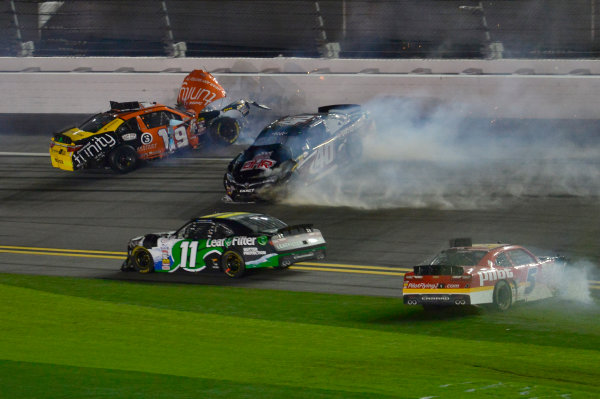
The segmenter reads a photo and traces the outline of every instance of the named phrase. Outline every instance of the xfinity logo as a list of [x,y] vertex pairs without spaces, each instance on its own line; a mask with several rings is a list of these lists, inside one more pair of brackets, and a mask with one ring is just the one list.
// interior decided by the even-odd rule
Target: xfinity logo
[[114,147],[118,143],[112,136],[108,135],[102,135],[92,139],[82,148],[75,154],[73,159],[77,166],[84,164],[87,160],[94,157],[100,153],[105,149]]
[[483,286],[486,281],[493,281],[505,279],[513,277],[513,273],[511,270],[497,269],[487,271],[482,271],[477,273],[480,278],[481,286]]

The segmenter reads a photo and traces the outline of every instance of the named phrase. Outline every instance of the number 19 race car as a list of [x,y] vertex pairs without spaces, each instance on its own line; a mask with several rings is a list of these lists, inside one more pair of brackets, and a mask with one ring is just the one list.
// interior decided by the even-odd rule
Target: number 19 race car
[[257,199],[272,200],[285,195],[285,187],[293,178],[308,184],[316,180],[343,164],[360,157],[362,150],[361,137],[372,129],[372,124],[367,111],[363,111],[359,105],[345,104],[320,107],[317,114],[305,114],[284,117],[271,123],[261,131],[251,146],[232,160],[224,177],[224,184],[226,192],[225,201],[252,201]]
[[265,109],[269,108],[252,101],[238,100],[219,110],[205,110],[206,105],[214,101],[225,97],[225,92],[210,73],[196,69],[186,77],[181,88],[178,101],[185,110],[174,108],[159,104],[134,101],[130,102],[110,102],[110,110],[93,116],[80,125],[55,134],[51,137],[50,151],[52,166],[69,171],[84,169],[110,167],[117,172],[124,173],[134,170],[139,160],[147,160],[161,158],[185,148],[197,148],[204,139],[208,138],[219,144],[232,144],[239,136],[243,118],[249,113],[250,105]]
[[446,305],[469,305],[492,304],[495,309],[502,311],[509,309],[514,302],[538,300],[553,296],[556,286],[557,273],[564,268],[564,257],[537,257],[521,246],[504,244],[472,244],[470,239],[457,239],[449,241],[451,248],[442,251],[423,264],[414,267],[414,271],[404,275],[403,297],[404,304],[429,306]]
[[270,267],[277,268],[286,268],[299,261],[325,258],[326,243],[320,231],[309,225],[299,225],[289,226],[274,217],[256,213],[236,212],[234,213],[218,213],[193,219],[177,230],[170,232],[149,234],[131,239],[128,246],[128,255],[120,270],[136,270],[141,273],[158,272],[170,273],[181,269],[190,272],[198,272],[208,269],[222,270],[229,277],[238,278],[242,276],[246,269]]

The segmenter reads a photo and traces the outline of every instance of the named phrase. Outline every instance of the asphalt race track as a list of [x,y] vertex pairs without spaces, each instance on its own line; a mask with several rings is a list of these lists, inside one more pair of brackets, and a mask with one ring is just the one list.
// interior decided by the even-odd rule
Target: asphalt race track
[[[596,265],[600,264],[600,202],[597,197],[560,195],[556,196],[524,196],[506,201],[502,207],[467,209],[448,209],[424,206],[369,210],[344,207],[274,204],[228,204],[221,201],[223,194],[222,177],[229,158],[237,150],[233,148],[220,154],[197,152],[180,157],[150,163],[128,175],[117,175],[109,171],[64,172],[52,168],[47,153],[48,137],[34,136],[19,137],[3,135],[0,139],[0,250],[0,272],[21,273],[130,280],[237,286],[400,297],[403,271],[444,247],[450,237],[473,237],[474,241],[509,241],[551,253],[561,253],[577,259],[585,259]],[[328,243],[328,255],[324,262],[294,265],[290,270],[279,271],[267,269],[253,271],[241,280],[232,280],[219,273],[190,273],[141,275],[119,271],[128,239],[143,233],[175,229],[192,217],[216,211],[257,211],[271,214],[289,223],[312,223],[322,231]]]

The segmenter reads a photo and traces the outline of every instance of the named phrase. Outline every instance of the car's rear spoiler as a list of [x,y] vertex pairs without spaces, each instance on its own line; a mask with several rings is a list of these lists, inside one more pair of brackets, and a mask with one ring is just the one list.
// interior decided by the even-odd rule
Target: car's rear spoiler
[[461,266],[445,265],[420,265],[412,267],[416,276],[437,275],[451,275],[458,276],[463,275],[465,269]]
[[356,104],[338,104],[336,105],[331,105],[319,107],[318,110],[319,113],[324,113],[335,112],[348,114],[353,113],[360,112],[362,109],[360,105]]
[[313,225],[311,224],[298,224],[296,225],[288,226],[281,228],[277,230],[277,234],[283,234],[284,236],[297,234],[301,234],[312,231]]

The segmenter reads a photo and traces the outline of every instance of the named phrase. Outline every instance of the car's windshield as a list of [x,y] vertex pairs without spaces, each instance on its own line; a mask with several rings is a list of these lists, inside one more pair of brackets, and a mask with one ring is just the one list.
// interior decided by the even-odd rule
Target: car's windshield
[[288,147],[292,153],[293,158],[298,156],[310,148],[306,133],[296,126],[284,126],[277,124],[267,126],[258,136],[252,146],[265,146],[277,144]]
[[279,219],[266,215],[242,215],[237,217],[232,217],[232,219],[250,229],[255,233],[274,233],[281,228],[288,226]]
[[97,114],[93,116],[79,126],[79,130],[80,129],[87,132],[94,133],[98,132],[104,126],[115,119],[116,115],[114,113],[110,113],[106,112],[108,113],[103,113]]
[[476,266],[482,258],[486,255],[487,251],[477,250],[446,249],[425,262],[424,265],[439,265],[462,266]]

